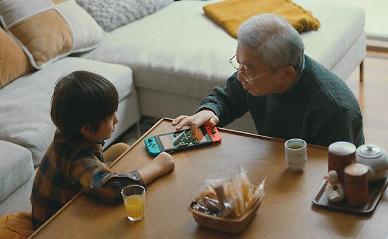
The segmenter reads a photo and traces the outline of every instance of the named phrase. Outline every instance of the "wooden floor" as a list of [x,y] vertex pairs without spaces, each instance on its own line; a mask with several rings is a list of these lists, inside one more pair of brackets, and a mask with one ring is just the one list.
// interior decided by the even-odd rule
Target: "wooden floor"
[[359,82],[359,72],[358,68],[347,80],[347,83],[354,93],[358,100],[363,114],[364,128],[366,143],[379,145],[388,151],[388,53],[368,51],[367,56],[364,62],[364,82]]

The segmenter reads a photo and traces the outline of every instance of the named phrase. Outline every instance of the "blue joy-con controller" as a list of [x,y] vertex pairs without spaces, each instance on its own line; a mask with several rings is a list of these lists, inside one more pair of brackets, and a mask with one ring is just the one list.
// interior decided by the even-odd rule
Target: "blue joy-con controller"
[[154,137],[149,137],[144,140],[145,144],[147,150],[150,155],[155,157],[161,153],[161,151],[158,146]]

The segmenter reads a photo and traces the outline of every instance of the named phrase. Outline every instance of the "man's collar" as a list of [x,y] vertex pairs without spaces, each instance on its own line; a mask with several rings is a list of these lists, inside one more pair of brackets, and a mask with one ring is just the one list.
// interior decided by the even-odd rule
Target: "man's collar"
[[297,76],[296,80],[297,82],[300,78],[305,67],[305,57],[306,57],[303,53],[302,63],[300,68],[298,72],[298,76]]

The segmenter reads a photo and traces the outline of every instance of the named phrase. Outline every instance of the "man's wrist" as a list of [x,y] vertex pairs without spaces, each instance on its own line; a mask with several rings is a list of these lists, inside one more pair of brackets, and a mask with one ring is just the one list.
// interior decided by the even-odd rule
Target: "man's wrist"
[[197,111],[196,113],[200,112],[201,111],[207,110],[213,112],[215,116],[219,117],[219,114],[216,109],[213,108],[209,106],[200,106]]

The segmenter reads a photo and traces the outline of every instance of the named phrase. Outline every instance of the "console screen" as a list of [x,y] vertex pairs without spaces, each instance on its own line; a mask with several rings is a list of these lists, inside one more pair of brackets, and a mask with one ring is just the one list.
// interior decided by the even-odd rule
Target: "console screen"
[[189,146],[206,142],[211,140],[208,140],[200,129],[197,129],[196,136],[197,140],[191,138],[191,131],[188,129],[189,130],[179,131],[169,134],[159,136],[161,142],[166,150],[169,149],[174,149],[180,147]]

